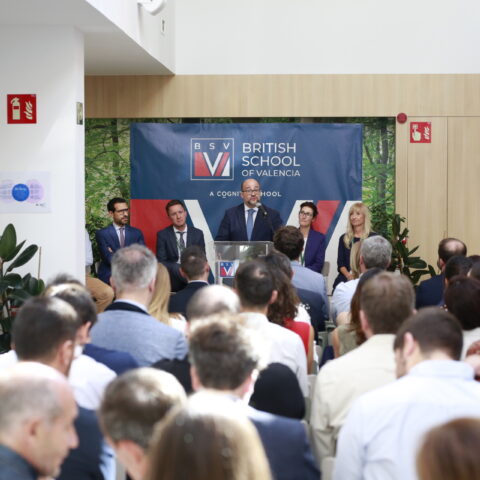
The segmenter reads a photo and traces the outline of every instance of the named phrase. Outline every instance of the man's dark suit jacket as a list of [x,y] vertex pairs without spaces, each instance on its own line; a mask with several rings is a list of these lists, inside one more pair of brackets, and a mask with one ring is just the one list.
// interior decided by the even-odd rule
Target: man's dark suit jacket
[[[172,225],[161,230],[157,234],[157,238],[156,255],[158,260],[168,269],[171,282],[171,290],[175,292],[180,290],[187,285],[187,281],[180,273],[180,266],[178,262],[179,259],[177,243],[177,238]],[[186,240],[186,247],[194,245],[200,246],[205,251],[204,235],[202,230],[189,225]]]
[[416,307],[417,309],[428,306],[435,306],[439,305],[443,303],[444,283],[444,275],[442,274],[433,277],[420,283],[421,284],[417,287],[416,296]]
[[248,407],[247,415],[255,426],[259,434],[267,456],[274,480],[317,480],[321,477],[312,453],[304,425],[300,421],[274,415]]
[[[226,210],[215,239],[217,241],[248,241],[246,226],[245,209],[243,204]],[[266,217],[260,209],[258,210],[253,228],[251,241],[272,241],[274,232],[283,224],[279,212],[263,205],[267,213]]]
[[[104,228],[96,231],[96,239],[101,258],[101,262],[97,273],[99,278],[105,283],[110,284],[111,268],[111,259],[113,255],[120,247],[119,239],[114,226],[112,224]],[[126,225],[125,228],[125,247],[135,243],[145,245],[143,234],[140,229]]]
[[200,289],[204,287],[208,286],[208,283],[203,281],[193,281],[188,283],[186,287],[170,297],[168,309],[169,313],[180,313],[186,317],[186,311],[188,303],[194,294]]
[[304,266],[316,272],[321,273],[324,264],[325,254],[325,235],[317,231],[310,229],[307,239],[306,247],[304,253]]

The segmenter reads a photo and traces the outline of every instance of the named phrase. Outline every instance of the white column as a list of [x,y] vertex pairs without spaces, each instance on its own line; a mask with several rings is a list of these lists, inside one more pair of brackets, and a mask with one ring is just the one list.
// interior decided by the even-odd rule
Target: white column
[[[46,280],[63,271],[82,279],[85,271],[84,232],[85,217],[84,198],[84,125],[77,125],[76,114],[76,102],[84,103],[84,45],[82,33],[72,27],[64,26],[1,26],[0,37],[0,171],[26,172],[37,171],[50,172],[51,213],[0,213],[0,233],[9,222],[15,225],[19,242],[26,238],[28,244],[35,243],[41,247],[41,264],[40,277]],[[7,123],[7,94],[37,94],[37,123],[21,125]],[[31,272],[35,277],[38,273],[38,254],[19,273]]]

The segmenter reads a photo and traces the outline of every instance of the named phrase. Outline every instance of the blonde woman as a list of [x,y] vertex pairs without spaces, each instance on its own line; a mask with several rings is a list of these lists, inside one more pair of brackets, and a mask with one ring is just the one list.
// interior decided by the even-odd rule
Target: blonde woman
[[164,265],[158,262],[155,289],[152,299],[149,306],[149,313],[158,320],[180,331],[185,334],[186,322],[182,315],[176,314],[169,314],[168,307],[171,290],[171,285],[168,271]]
[[369,211],[367,206],[361,202],[357,202],[352,205],[349,211],[349,220],[346,233],[341,236],[339,240],[337,263],[339,273],[334,283],[333,289],[340,283],[354,279],[351,269],[350,263],[351,249],[356,242],[377,234],[371,231],[371,220]]

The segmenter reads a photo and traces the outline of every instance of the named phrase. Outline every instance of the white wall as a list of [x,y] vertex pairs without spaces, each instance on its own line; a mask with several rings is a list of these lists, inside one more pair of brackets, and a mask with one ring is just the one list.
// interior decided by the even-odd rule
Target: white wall
[[[156,15],[151,15],[138,5],[136,0],[85,0],[121,29],[134,40],[151,55],[173,72],[175,68],[175,50],[174,46],[175,38],[174,30],[175,26],[174,20],[175,4],[175,0],[167,0],[166,5],[162,11]],[[164,29],[161,28],[164,21]],[[134,75],[135,71],[130,73]]]
[[480,39],[478,24],[480,4],[477,0],[405,0],[398,2],[379,0],[194,0],[176,0],[176,74],[281,74],[444,73],[480,73],[480,56],[477,52]]
[[[0,170],[24,172],[33,171],[51,171],[51,213],[0,214],[0,232],[7,223],[15,223],[19,240],[27,239],[27,243],[35,243],[42,247],[41,262],[41,277],[47,279],[59,272],[67,272],[81,278],[85,272],[84,261],[84,127],[76,124],[76,101],[83,102],[84,94],[84,71],[83,36],[72,27],[1,27],[0,32],[0,62],[2,69],[0,80]],[[37,95],[37,125],[7,125],[6,98],[7,93]],[[23,269],[37,274],[38,257]]]

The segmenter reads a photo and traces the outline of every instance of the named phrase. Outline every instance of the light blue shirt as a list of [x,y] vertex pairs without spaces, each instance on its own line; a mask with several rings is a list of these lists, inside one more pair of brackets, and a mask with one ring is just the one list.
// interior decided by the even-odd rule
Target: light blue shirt
[[355,402],[340,433],[333,480],[413,480],[417,479],[415,464],[416,454],[425,433],[433,427],[459,417],[480,417],[480,383],[475,382],[473,369],[466,363],[450,360],[428,360],[418,364],[404,377],[392,383],[363,395]]

